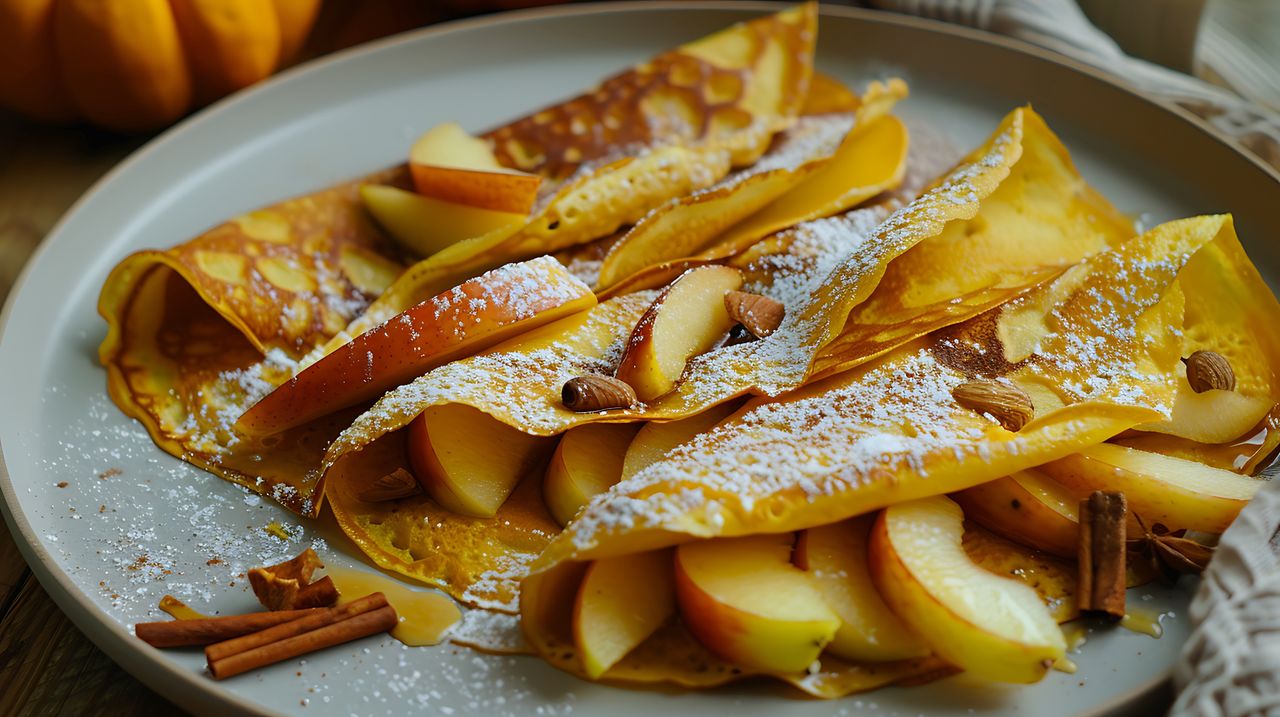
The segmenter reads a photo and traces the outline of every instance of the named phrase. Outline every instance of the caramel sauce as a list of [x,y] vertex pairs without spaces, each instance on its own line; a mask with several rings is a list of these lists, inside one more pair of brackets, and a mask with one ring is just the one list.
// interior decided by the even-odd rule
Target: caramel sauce
[[429,589],[418,589],[382,575],[368,571],[334,566],[326,568],[326,574],[331,577],[340,594],[339,605],[375,592],[382,592],[398,614],[400,619],[399,625],[390,632],[391,636],[408,646],[422,646],[439,644],[443,640],[448,629],[461,620],[461,612],[455,602],[447,596]]
[[[1087,627],[1082,621],[1076,620],[1061,626],[1063,634],[1067,647],[1067,653],[1073,652],[1081,647],[1087,640]],[[1068,674],[1075,674],[1078,669],[1077,665],[1069,656],[1065,655],[1054,664],[1053,669]]]
[[273,521],[263,528],[263,529],[267,534],[284,541],[288,541],[289,536],[282,525],[278,521]]
[[1078,667],[1076,663],[1065,655],[1055,662],[1052,667],[1053,670],[1069,674],[1074,674],[1078,671]]
[[1157,613],[1132,609],[1118,622],[1121,627],[1159,639],[1163,634],[1162,619],[1172,614],[1170,613]]
[[160,600],[158,605],[159,609],[168,614],[177,620],[185,620],[205,618],[209,616],[194,610],[178,599],[170,595],[165,595]]

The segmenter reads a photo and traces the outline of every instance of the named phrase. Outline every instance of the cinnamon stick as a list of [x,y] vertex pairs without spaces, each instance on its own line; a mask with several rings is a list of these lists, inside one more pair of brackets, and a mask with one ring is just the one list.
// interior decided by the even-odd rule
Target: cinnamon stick
[[1123,493],[1096,491],[1080,503],[1079,516],[1080,530],[1078,548],[1079,585],[1078,589],[1080,610],[1104,614],[1118,620],[1125,615],[1126,580],[1125,560],[1127,504]]
[[346,605],[325,610],[321,615],[309,616],[256,633],[210,646],[206,650],[209,671],[214,678],[220,680],[282,661],[389,630],[397,625],[398,617],[394,608],[388,604],[381,593],[375,593]]
[[253,633],[324,610],[318,608],[283,611],[275,611],[216,617],[167,621],[138,623],[135,627],[136,636],[154,647],[161,648],[214,644],[247,634]]

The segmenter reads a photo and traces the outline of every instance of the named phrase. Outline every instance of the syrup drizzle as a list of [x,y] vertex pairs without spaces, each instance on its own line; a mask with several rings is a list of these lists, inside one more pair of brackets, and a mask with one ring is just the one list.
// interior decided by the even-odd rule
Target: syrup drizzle
[[185,603],[171,595],[164,595],[160,600],[158,606],[160,610],[168,614],[177,620],[186,620],[210,617],[189,607]]
[[415,589],[401,582],[373,572],[330,565],[325,572],[331,577],[340,594],[339,604],[375,592],[382,592],[400,616],[400,622],[390,633],[392,637],[409,646],[424,646],[438,644],[443,641],[449,629],[461,620],[461,612],[455,602],[443,594],[427,589]]
[[1151,636],[1158,639],[1163,635],[1163,628],[1161,621],[1167,617],[1173,617],[1174,613],[1170,612],[1158,613],[1144,610],[1130,609],[1124,617],[1120,620],[1119,625],[1126,629]]

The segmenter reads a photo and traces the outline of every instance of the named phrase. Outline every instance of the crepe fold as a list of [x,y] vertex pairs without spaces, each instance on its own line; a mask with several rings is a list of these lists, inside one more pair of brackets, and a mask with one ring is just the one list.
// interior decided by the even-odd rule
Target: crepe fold
[[[1174,408],[1185,321],[1189,318],[1180,279],[1200,257],[1233,253],[1238,244],[1229,216],[1209,216],[1171,222],[1096,255],[1011,302],[900,347],[878,359],[776,398],[757,398],[729,419],[593,500],[531,566],[531,575],[522,583],[521,614],[524,631],[538,653],[561,668],[582,674],[566,611],[586,565],[593,560],[656,550],[693,540],[792,531],[833,523],[899,502],[956,491],[1053,460],[1147,422],[1166,420]],[[604,679],[697,683],[710,670],[719,682],[749,673],[710,656],[675,620],[604,675]],[[926,659],[861,666],[826,656],[810,674],[773,675],[826,698],[930,673],[938,665]],[[973,377],[998,378],[1015,384],[1034,398],[1036,417],[1016,433],[954,401],[951,390]],[[969,553],[992,569],[1040,559],[1042,566],[1015,574],[1037,575],[1036,586],[1063,620],[1073,615],[1071,570],[975,530],[981,543]]]
[[[350,425],[331,445],[323,463],[330,474],[329,501],[340,524],[379,566],[442,587],[472,605],[513,610],[518,582],[528,565],[559,531],[541,502],[536,464],[523,485],[489,521],[453,515],[424,496],[381,506],[358,501],[359,486],[394,465],[371,466],[372,455],[405,457],[403,450],[380,445],[401,445],[401,430],[429,406],[467,405],[526,433],[550,437],[589,423],[679,420],[744,395],[778,396],[804,385],[822,356],[850,367],[947,324],[962,321],[1035,286],[1096,251],[1118,244],[1132,232],[1077,174],[1055,137],[1031,109],[1012,111],[991,138],[917,199],[891,213],[891,200],[799,224],[718,259],[743,270],[747,289],[770,296],[787,305],[787,316],[777,331],[764,340],[716,349],[691,361],[675,391],[649,404],[626,410],[576,414],[561,405],[558,387],[584,373],[613,374],[630,331],[656,295],[652,289],[622,293],[577,316],[546,326],[470,358],[448,364],[388,393]],[[887,324],[866,350],[853,343],[833,355],[849,316],[865,302],[907,301],[906,296],[921,296],[902,323]],[[976,263],[958,279],[940,266],[914,273],[920,285],[901,278],[884,285],[898,260],[950,262],[965,239],[994,256],[1008,248],[1009,258],[993,270]],[[952,287],[981,299],[957,305],[949,292]],[[1038,232],[1038,242],[1018,248],[1024,230]]]
[[[269,438],[253,440],[236,435],[231,428],[243,409],[293,373],[298,358],[319,346],[359,316],[403,271],[400,252],[367,217],[358,197],[358,183],[349,183],[239,216],[171,250],[136,252],[116,266],[105,282],[98,307],[109,328],[98,354],[107,371],[109,394],[122,411],[142,422],[155,442],[167,452],[257,492],[268,494],[295,512],[312,513],[319,507],[312,497],[319,474],[313,469],[327,442],[350,418],[350,413]],[[398,169],[372,176],[368,181],[407,186],[408,170]]]
[[[356,413],[347,410],[264,439],[240,435],[231,428],[242,410],[321,356],[400,311],[489,268],[596,239],[634,221],[666,201],[720,181],[735,165],[749,164],[766,151],[774,134],[790,126],[807,101],[816,31],[816,5],[808,4],[731,28],[663,54],[614,77],[587,94],[522,118],[486,134],[499,158],[509,166],[542,174],[546,191],[526,226],[461,242],[416,264],[369,220],[357,193],[361,183],[409,187],[408,167],[403,166],[242,215],[167,251],[142,251],[125,258],[106,279],[98,304],[109,330],[98,354],[107,371],[110,396],[125,413],[140,420],[163,450],[274,499],[296,512],[315,516],[320,508],[321,460],[326,446]],[[816,108],[853,111],[859,102],[828,80]]]

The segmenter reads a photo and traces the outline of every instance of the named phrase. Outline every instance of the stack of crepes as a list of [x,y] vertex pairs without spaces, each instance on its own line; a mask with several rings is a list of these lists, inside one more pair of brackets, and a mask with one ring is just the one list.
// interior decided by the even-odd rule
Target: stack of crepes
[[[907,90],[899,79],[871,83],[861,97],[811,70],[818,14],[806,4],[687,44],[604,82],[598,89],[484,134],[503,165],[542,176],[540,195],[526,223],[462,241],[417,262],[369,219],[358,197],[360,184],[410,185],[408,168],[400,167],[242,215],[168,251],[142,251],[123,260],[108,278],[99,305],[110,329],[101,349],[112,397],[164,450],[313,518],[326,500],[346,535],[379,567],[439,587],[475,609],[518,615],[531,649],[566,670],[603,679],[703,686],[768,673],[826,698],[972,667],[938,636],[925,636],[900,654],[849,649],[796,671],[762,667],[708,641],[694,619],[671,608],[602,671],[581,655],[574,599],[594,566],[671,566],[672,547],[720,537],[805,534],[889,506],[973,488],[1113,440],[1247,474],[1275,448],[1276,430],[1228,456],[1218,448],[1273,422],[1280,397],[1280,339],[1271,320],[1279,307],[1242,251],[1226,215],[1174,221],[1135,237],[1132,223],[1083,182],[1062,145],[1031,108],[1014,109],[986,142],[934,179],[954,158],[907,152],[907,128],[889,112]],[[368,400],[274,432],[245,431],[240,415],[298,373],[410,308],[434,305],[435,316],[481,323],[486,300],[535,301],[569,286],[587,297],[577,313],[493,345],[450,354],[439,365]],[[720,347],[691,359],[673,391],[631,408],[578,414],[563,406],[560,386],[576,376],[613,373],[637,322],[670,281],[709,263],[740,268],[746,291],[772,297],[787,308],[780,327],[764,339]],[[493,517],[458,515],[424,495],[368,503],[362,488],[400,469],[410,470],[405,428],[427,408],[478,408],[497,443],[508,430],[549,438]],[[693,439],[649,460],[589,503],[563,530],[542,500],[542,475],[556,435],[597,423],[686,422]],[[1071,563],[968,525],[963,538],[970,558],[994,572],[1024,576],[1060,622],[1077,616]],[[955,401],[952,390],[977,376],[1018,386],[1035,404],[1034,417],[1016,431]],[[1200,349],[1227,356],[1239,380],[1234,392],[1189,389],[1181,359]],[[488,282],[492,292],[480,297],[453,287]],[[866,529],[853,527],[847,546],[866,545]],[[376,373],[380,358],[369,352],[366,372]],[[457,313],[468,296],[477,314]]]

